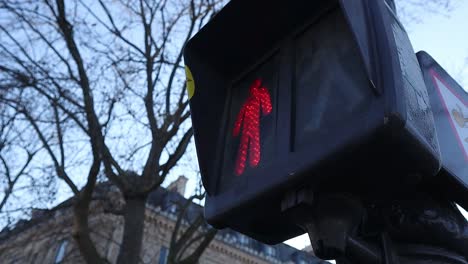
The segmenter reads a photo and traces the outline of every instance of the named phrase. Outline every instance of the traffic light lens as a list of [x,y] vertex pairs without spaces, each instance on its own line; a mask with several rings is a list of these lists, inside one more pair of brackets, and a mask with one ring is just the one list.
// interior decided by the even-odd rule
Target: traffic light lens
[[266,165],[273,159],[275,147],[276,127],[276,114],[275,110],[277,85],[278,81],[278,62],[277,55],[273,55],[262,64],[234,84],[231,89],[231,99],[226,133],[225,144],[223,163],[223,172],[219,187],[225,189],[231,186],[233,181],[239,180],[253,174],[255,169]]
[[295,52],[296,56],[295,70],[296,108],[296,124],[295,149],[300,149],[308,146],[307,142],[317,137],[317,132],[323,133],[330,130],[342,130],[345,134],[346,128],[340,126],[344,120],[348,120],[352,117],[364,112],[371,101],[372,93],[368,81],[363,63],[351,32],[341,11],[336,10],[325,17],[317,23],[308,28],[296,38]]
[[240,144],[237,159],[236,158],[235,172],[237,175],[241,175],[245,169],[247,158],[249,158],[249,163],[251,167],[256,167],[260,161],[261,156],[260,141],[260,123],[262,115],[268,115],[272,112],[271,98],[270,93],[267,88],[263,87],[261,79],[256,79],[249,88],[249,95],[248,97],[242,106],[238,114],[234,124],[233,135],[235,137],[240,137]]

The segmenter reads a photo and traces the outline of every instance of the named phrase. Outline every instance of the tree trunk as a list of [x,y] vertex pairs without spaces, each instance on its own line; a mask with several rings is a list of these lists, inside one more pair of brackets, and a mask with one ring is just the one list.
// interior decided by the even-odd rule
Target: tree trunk
[[142,243],[143,238],[145,209],[147,197],[146,195],[144,196],[130,197],[125,199],[126,201],[124,211],[124,229],[123,240],[120,249],[117,262],[119,264],[139,263]]
[[74,228],[72,233],[73,237],[77,244],[81,254],[87,263],[100,264],[105,262],[98,253],[90,236],[90,232],[88,224],[89,208],[89,202],[78,200],[74,207]]

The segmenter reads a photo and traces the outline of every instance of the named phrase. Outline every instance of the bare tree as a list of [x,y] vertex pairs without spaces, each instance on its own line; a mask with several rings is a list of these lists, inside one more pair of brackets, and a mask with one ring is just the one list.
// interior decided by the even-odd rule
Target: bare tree
[[[15,123],[16,115],[8,116],[8,109],[3,109],[2,114],[0,114],[0,161],[2,168],[0,171],[0,177],[1,185],[3,192],[0,201],[0,210],[1,212],[6,203],[12,194],[14,189],[20,178],[20,176],[24,174],[35,154],[36,153],[30,151],[23,146],[12,146],[14,139],[16,133],[13,131],[14,127],[12,124]],[[19,165],[16,171],[14,171],[14,166],[13,162],[5,157],[5,153],[9,152],[9,148],[13,148],[24,151],[24,155],[26,155],[24,164]]]
[[[396,3],[398,16],[407,29],[411,32],[414,24],[422,23],[426,20],[432,19],[434,15],[449,17],[462,1],[452,0],[388,0],[391,1],[395,1]],[[465,73],[468,69],[468,60],[466,57],[464,62],[452,62],[452,64],[446,65],[446,68],[457,81],[466,89],[467,84],[465,76],[467,75]],[[466,54],[460,54],[460,56],[466,56]]]
[[[30,135],[24,121],[17,112],[5,105],[0,105],[0,187],[2,191],[0,194],[0,225],[7,225],[13,223],[16,215],[23,213],[29,209],[21,206],[14,206],[20,199],[29,201],[50,200],[54,198],[54,194],[48,190],[52,182],[52,177],[46,177],[38,179],[32,176],[35,170],[33,163],[34,159],[41,148],[41,146],[33,141],[29,143]],[[28,192],[29,200],[21,197]],[[1,84],[8,84],[8,80],[4,79]],[[0,91],[0,98],[4,95]]]
[[156,1],[136,0],[100,1],[28,0],[17,1],[1,0],[0,5],[1,18],[0,29],[0,79],[9,81],[0,83],[2,91],[0,104],[13,110],[27,125],[30,140],[40,142],[41,150],[33,153],[41,157],[39,165],[44,173],[38,177],[51,173],[66,183],[74,197],[74,221],[73,236],[84,259],[89,263],[102,263],[106,261],[99,254],[91,238],[88,224],[89,208],[98,175],[102,172],[123,194],[125,205],[123,209],[124,233],[117,263],[138,263],[142,245],[145,205],[149,193],[160,185],[182,157],[193,134],[191,126],[186,122],[189,116],[187,95],[184,88],[182,58],[183,45],[202,25],[214,15],[222,1],[210,0],[162,0]]
[[217,233],[217,230],[207,225],[205,221],[201,210],[197,210],[197,215],[190,217],[188,213],[190,207],[197,206],[192,202],[195,200],[203,200],[206,194],[194,194],[182,204],[176,204],[179,210],[177,219],[171,238],[168,257],[168,264],[187,264],[196,263],[201,256],[208,245],[213,240]]

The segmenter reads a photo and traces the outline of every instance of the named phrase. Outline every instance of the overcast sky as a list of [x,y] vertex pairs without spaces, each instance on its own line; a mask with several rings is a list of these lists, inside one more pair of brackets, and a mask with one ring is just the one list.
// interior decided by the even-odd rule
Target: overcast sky
[[[424,10],[417,22],[410,25],[405,25],[413,45],[416,52],[422,50],[427,52],[447,70],[467,91],[468,89],[468,0],[455,0],[452,10],[448,12],[434,13],[429,10]],[[285,242],[297,248],[302,248],[310,244],[307,234]],[[464,210],[465,217],[468,217],[468,213]]]
[[424,50],[430,54],[435,59],[466,89],[468,89],[468,1],[464,0],[455,1],[453,10],[447,14],[441,14],[427,13],[422,16],[420,23],[410,25],[406,25],[409,35],[414,47],[415,51]]

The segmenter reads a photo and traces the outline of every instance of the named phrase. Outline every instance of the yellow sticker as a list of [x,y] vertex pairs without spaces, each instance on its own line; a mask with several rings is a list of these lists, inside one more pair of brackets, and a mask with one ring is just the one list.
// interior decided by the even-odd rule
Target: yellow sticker
[[195,83],[191,72],[188,66],[185,66],[186,78],[186,82],[188,94],[189,100],[192,98],[195,92]]

